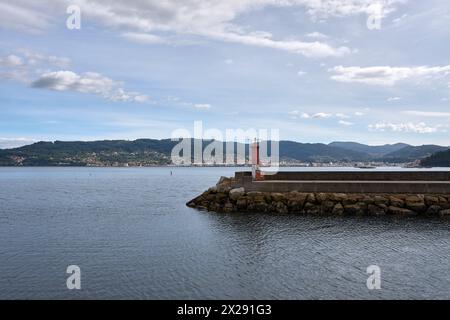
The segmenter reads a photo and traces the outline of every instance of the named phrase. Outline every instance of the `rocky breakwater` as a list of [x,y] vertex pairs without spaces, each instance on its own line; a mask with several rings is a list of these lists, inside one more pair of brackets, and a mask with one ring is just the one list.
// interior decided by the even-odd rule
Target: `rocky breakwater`
[[365,215],[378,216],[382,215],[425,216],[445,216],[450,217],[450,194],[360,194],[326,193],[305,193],[294,191],[282,193],[270,192],[258,192],[254,191],[248,192],[232,178],[221,177],[216,186],[209,189],[202,194],[187,203],[188,207],[217,212],[257,212],[262,213],[266,212],[319,215]]

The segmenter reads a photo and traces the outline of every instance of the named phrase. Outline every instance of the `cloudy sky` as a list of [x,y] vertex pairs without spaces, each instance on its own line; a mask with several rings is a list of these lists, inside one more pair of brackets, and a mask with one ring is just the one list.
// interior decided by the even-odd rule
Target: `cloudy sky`
[[[337,140],[349,140],[372,144],[403,142],[415,144],[450,144],[450,5],[448,0],[417,1],[413,0],[146,0],[112,1],[108,0],[0,0],[0,148],[12,147],[40,140],[73,140],[167,138],[176,129],[183,128],[193,131],[193,121],[202,120],[204,128],[233,129],[280,129],[280,138],[305,142],[329,142]],[[71,4],[81,9],[81,29],[69,29],[76,21]]]

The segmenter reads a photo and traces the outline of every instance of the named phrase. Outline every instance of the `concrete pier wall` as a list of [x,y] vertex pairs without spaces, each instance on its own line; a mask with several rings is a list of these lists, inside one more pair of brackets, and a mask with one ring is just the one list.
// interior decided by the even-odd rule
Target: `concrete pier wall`
[[354,193],[381,193],[428,194],[450,194],[450,172],[440,171],[423,171],[389,172],[376,171],[372,172],[281,172],[274,175],[268,175],[264,176],[264,181],[252,181],[251,172],[238,172],[235,174],[234,187],[243,186],[246,191],[271,192],[289,192],[293,191],[304,192]]
[[[450,181],[450,171],[344,171],[319,171],[313,172],[280,172],[274,175],[268,175],[264,176],[265,181],[282,180],[304,180],[309,181],[313,180],[336,181]],[[249,173],[244,173],[245,177],[249,175]]]
[[[205,210],[220,212],[253,212],[260,213],[267,212],[322,215],[368,215],[372,216],[389,215],[413,215],[450,217],[450,181],[435,181],[419,180],[415,181],[363,180],[358,181],[284,180],[253,181],[250,172],[240,172],[233,178],[222,177],[217,184],[186,204],[190,207]],[[321,175],[327,178],[336,178],[336,176]],[[442,175],[436,177],[442,180]]]

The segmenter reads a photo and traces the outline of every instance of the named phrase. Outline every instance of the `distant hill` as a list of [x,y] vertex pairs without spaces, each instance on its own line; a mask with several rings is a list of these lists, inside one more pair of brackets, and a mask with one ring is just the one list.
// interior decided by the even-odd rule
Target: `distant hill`
[[396,151],[387,154],[382,157],[383,161],[392,162],[409,162],[426,158],[435,153],[440,151],[447,150],[449,147],[445,147],[436,145],[423,145],[421,146],[408,146]]
[[115,140],[111,140],[87,142],[64,142],[60,141],[50,142],[39,142],[18,148],[2,150],[0,152],[0,165],[7,166],[13,165],[34,166],[80,166],[93,165],[104,166],[121,165],[128,163],[131,165],[147,165],[170,164],[170,152],[176,143],[169,140],[140,139],[135,141]]
[[410,145],[403,143],[389,144],[376,146],[372,146],[354,142],[333,142],[328,145],[330,146],[337,147],[345,149],[368,154],[374,157],[381,157],[389,153],[397,151],[401,149]]
[[330,145],[315,143],[301,143],[290,141],[280,141],[280,158],[289,158],[305,162],[315,161],[316,162],[345,161],[368,161],[371,157],[367,153],[346,149]]
[[422,166],[431,167],[450,167],[450,149],[446,149],[448,150],[438,152],[422,160],[421,163]]
[[[40,142],[18,148],[0,150],[0,166],[121,166],[125,165],[138,166],[166,165],[171,164],[171,153],[173,148],[178,142],[167,139],[160,140],[152,139],[139,139],[134,141],[122,140],[110,140],[86,142],[73,141],[69,142],[60,141],[50,142]],[[351,142],[334,142],[330,144],[312,143],[302,143],[291,141],[280,141],[280,159],[290,162],[345,162],[349,163],[356,162],[378,161],[391,162],[409,162],[422,159],[436,152],[446,150],[447,147],[431,145],[416,147],[400,143],[391,145],[377,146],[372,146]],[[203,140],[202,149],[211,143],[211,140]],[[249,147],[247,143],[244,147],[248,156]],[[226,151],[226,144],[223,142],[223,150]],[[238,146],[235,142],[235,154]]]

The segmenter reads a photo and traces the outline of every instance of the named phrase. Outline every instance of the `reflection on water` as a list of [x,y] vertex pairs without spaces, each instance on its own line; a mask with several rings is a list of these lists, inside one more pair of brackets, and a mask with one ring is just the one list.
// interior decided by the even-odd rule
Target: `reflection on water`
[[[441,219],[369,218],[356,217],[348,218],[266,214],[220,214],[197,211],[186,207],[185,202],[215,183],[220,175],[233,175],[234,168],[0,168],[0,298],[223,298],[284,298],[288,299],[361,298],[450,298],[450,261],[448,257],[450,246],[450,221]],[[71,264],[80,265],[82,272],[82,291],[66,290],[66,267]],[[366,268],[373,264],[380,265],[382,272],[382,290],[371,291],[366,288]]]

